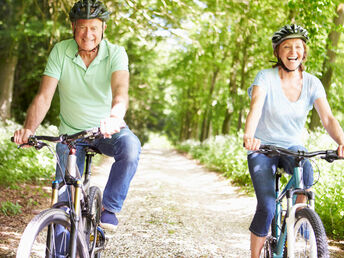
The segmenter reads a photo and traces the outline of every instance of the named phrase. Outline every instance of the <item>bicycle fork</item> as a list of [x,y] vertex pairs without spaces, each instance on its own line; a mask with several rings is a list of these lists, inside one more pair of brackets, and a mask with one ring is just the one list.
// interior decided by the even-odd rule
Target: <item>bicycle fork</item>
[[[288,246],[287,244],[288,256],[290,258],[294,258],[295,242],[295,237],[294,226],[296,222],[296,212],[298,208],[308,207],[314,210],[315,199],[315,195],[313,192],[303,189],[303,181],[302,177],[303,173],[303,168],[300,166],[294,169],[295,182],[294,183],[296,189],[288,189],[286,193],[287,201],[286,228],[287,226],[287,238]],[[295,199],[298,194],[307,196],[308,203],[295,203]]]
[[[298,208],[304,207],[308,207],[314,209],[315,196],[313,192],[307,191],[303,189],[303,178],[302,180],[303,171],[302,167],[296,167],[294,170],[294,180],[290,181],[285,188],[287,191],[279,195],[279,183],[280,182],[276,181],[276,209],[275,216],[276,226],[275,230],[278,241],[274,253],[273,257],[283,257],[284,248],[285,244],[285,240],[287,239],[288,257],[293,258],[294,256],[295,236],[294,227],[296,220],[296,212]],[[285,215],[285,221],[281,228],[282,213],[282,209],[281,202],[284,196],[286,193],[287,205],[287,211]],[[295,203],[296,197],[298,194],[305,195],[308,197],[309,204],[305,203]],[[275,175],[279,177],[281,175]]]
[[[81,212],[81,208],[80,199],[82,194],[82,190],[81,185],[82,185],[80,172],[77,168],[76,161],[76,149],[72,147],[70,150],[68,157],[66,171],[69,175],[69,179],[66,185],[74,185],[71,189],[71,200],[70,200],[73,204],[73,210],[71,209],[69,213],[70,217],[71,227],[70,232],[70,242],[69,257],[76,257],[77,247],[77,241],[79,226]],[[52,193],[51,204],[52,206],[58,202],[59,183],[56,179],[52,184]]]
[[70,150],[67,163],[67,170],[73,180],[72,181],[74,188],[74,196],[72,192],[72,200],[74,211],[72,210],[70,211],[71,229],[71,234],[70,251],[70,257],[76,257],[77,245],[77,241],[79,226],[81,210],[80,200],[81,194],[81,176],[79,170],[77,169],[76,156],[76,150],[73,146]]

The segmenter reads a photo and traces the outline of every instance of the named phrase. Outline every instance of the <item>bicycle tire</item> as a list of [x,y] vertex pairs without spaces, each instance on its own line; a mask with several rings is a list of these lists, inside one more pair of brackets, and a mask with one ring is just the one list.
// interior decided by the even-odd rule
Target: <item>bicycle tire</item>
[[265,240],[263,248],[260,255],[260,258],[273,258],[273,250],[272,246],[273,238],[271,235],[268,235]]
[[[100,222],[101,211],[102,207],[102,197],[101,190],[96,186],[92,186],[89,190],[89,209],[88,213],[86,217],[86,223],[85,228],[86,232],[86,239],[88,243],[88,249],[91,257],[100,258],[101,256],[100,252],[96,252],[94,255],[94,249],[100,246],[105,244],[101,242],[102,240],[103,239],[99,239],[98,232],[97,228]],[[104,241],[105,243],[105,238]]]
[[[32,219],[25,229],[20,241],[17,251],[17,257],[23,258],[30,257],[56,257],[56,244],[54,244],[49,248],[47,247],[48,243],[48,235],[51,235],[51,242],[55,243],[55,233],[48,233],[50,229],[55,229],[54,225],[61,226],[66,229],[70,232],[71,226],[69,216],[65,211],[61,209],[51,208],[41,212]],[[77,256],[83,258],[89,257],[87,250],[87,246],[82,236],[82,232],[78,231],[77,242]]]
[[[296,212],[296,221],[294,226],[295,242],[295,257],[314,257],[325,258],[329,257],[328,247],[326,233],[324,227],[320,218],[317,213],[313,210],[309,208],[304,208]],[[285,250],[286,258],[287,256],[287,247]]]

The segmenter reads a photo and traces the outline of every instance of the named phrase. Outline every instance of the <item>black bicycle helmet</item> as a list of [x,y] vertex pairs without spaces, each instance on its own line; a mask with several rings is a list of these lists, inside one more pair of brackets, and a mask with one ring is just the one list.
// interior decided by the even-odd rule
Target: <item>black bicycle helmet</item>
[[97,0],[81,0],[76,3],[75,3],[70,12],[69,15],[71,22],[74,22],[79,19],[93,19],[97,18],[103,21],[104,22],[108,20],[109,18],[110,13],[107,9],[103,3]]
[[280,44],[287,39],[298,38],[302,39],[306,44],[309,39],[308,35],[308,31],[302,27],[295,24],[291,24],[293,25],[286,25],[274,33],[272,40],[273,47],[274,49]]

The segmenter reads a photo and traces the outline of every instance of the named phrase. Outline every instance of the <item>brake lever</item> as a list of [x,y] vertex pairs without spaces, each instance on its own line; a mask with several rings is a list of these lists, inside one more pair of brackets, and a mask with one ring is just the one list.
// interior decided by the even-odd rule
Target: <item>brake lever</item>
[[342,159],[342,158],[338,156],[337,151],[328,151],[325,156],[321,157],[323,159],[330,163],[331,163],[336,160],[341,159]]
[[45,143],[40,141],[37,141],[35,145],[34,146],[36,150],[39,150],[46,146],[47,146],[49,145]]

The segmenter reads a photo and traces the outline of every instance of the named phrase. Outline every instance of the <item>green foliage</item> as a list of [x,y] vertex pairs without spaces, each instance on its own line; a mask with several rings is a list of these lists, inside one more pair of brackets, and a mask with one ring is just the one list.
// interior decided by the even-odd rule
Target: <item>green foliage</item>
[[[212,137],[201,143],[198,141],[188,140],[176,146],[181,151],[189,153],[208,167],[217,171],[221,172],[234,183],[240,186],[243,186],[246,191],[253,192],[253,188],[247,166],[246,152],[242,146],[242,134],[240,133],[235,136],[220,136]],[[344,162],[338,161],[331,164],[320,159],[313,162],[315,184],[312,189],[316,194],[316,210],[322,220],[326,230],[327,235],[332,238],[340,239],[344,239],[344,179],[343,174],[344,166]],[[313,151],[323,149],[336,149],[336,146],[329,136],[322,130],[311,134],[307,138],[306,146],[308,150]],[[281,182],[285,184],[288,178],[283,176]]]
[[0,206],[0,212],[7,216],[14,215],[16,215],[22,213],[21,208],[23,207],[16,203],[15,204],[10,201],[4,201],[6,202],[2,202]]
[[[16,124],[8,122],[7,126],[1,122],[0,135],[0,184],[15,187],[18,183],[26,181],[34,181],[41,178],[51,178],[54,173],[55,163],[52,155],[47,148],[38,151],[32,148],[26,148],[18,149],[14,143],[10,141],[10,137],[14,134],[13,133],[19,126]],[[39,128],[38,133],[57,134],[57,129],[52,127],[47,129]]]
[[[314,171],[314,179],[319,181],[312,187],[316,194],[316,211],[323,221],[327,235],[337,239],[344,239],[344,179],[343,174],[344,166],[344,162],[340,160],[332,163],[321,160],[317,160],[313,165]],[[307,147],[309,150],[326,149],[336,149],[336,145],[332,139],[322,130],[310,135],[310,136],[307,142]]]

